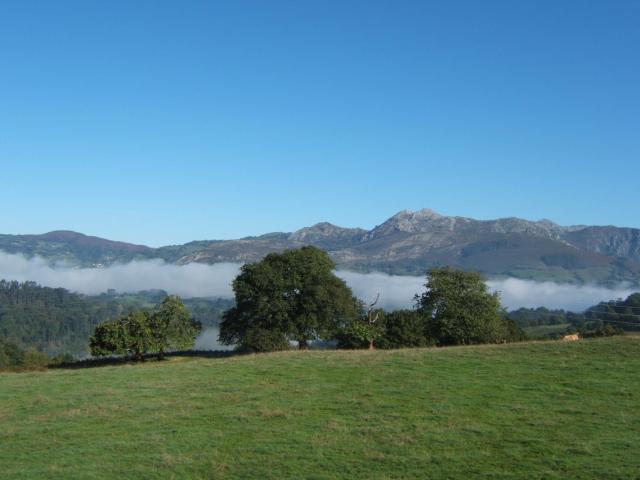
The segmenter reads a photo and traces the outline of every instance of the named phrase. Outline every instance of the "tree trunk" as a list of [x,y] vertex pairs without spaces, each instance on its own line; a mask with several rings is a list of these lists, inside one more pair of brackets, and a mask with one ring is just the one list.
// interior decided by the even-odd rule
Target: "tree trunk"
[[299,340],[299,350],[307,350],[308,348],[308,344],[306,338],[304,338]]
[[368,350],[369,348],[369,350],[373,350],[375,349],[374,344],[374,340],[369,340]]

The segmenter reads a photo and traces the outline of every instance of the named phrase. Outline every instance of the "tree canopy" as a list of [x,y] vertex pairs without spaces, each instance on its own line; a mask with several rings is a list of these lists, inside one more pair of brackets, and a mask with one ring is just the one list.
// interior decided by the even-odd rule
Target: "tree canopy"
[[307,348],[309,342],[316,339],[331,339],[345,320],[357,316],[362,308],[345,283],[333,273],[335,265],[326,252],[314,247],[307,246],[297,249],[287,250],[281,253],[271,253],[259,262],[244,265],[233,283],[236,305],[225,313],[221,322],[219,339],[221,343],[255,351],[286,349],[290,340],[297,341],[301,349]]
[[179,297],[175,296],[167,296],[155,311],[135,311],[111,321],[103,323],[97,326],[90,340],[90,346],[91,354],[95,356],[116,355],[125,355],[139,360],[143,358],[145,353],[157,353],[160,358],[166,351],[186,349],[193,346],[195,339],[201,330],[201,324],[192,318]]
[[419,313],[425,318],[427,332],[440,345],[458,345],[488,343],[508,340],[510,335],[509,326],[503,316],[498,294],[489,292],[483,278],[479,273],[457,270],[448,267],[430,269],[427,274],[426,291],[416,298],[416,306]]

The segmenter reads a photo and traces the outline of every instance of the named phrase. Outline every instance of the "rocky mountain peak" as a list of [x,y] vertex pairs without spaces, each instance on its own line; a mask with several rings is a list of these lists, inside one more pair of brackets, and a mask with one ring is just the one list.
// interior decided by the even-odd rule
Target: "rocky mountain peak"
[[433,210],[428,208],[424,208],[414,212],[410,210],[403,210],[392,216],[388,221],[395,220],[399,222],[406,222],[413,223],[422,221],[427,220],[432,220],[442,218],[442,216]]
[[403,210],[394,215],[380,225],[376,227],[367,234],[366,239],[371,239],[391,234],[395,232],[402,232],[411,233],[428,229],[430,224],[434,221],[447,218],[430,209],[426,208],[414,212],[409,210]]
[[309,227],[305,227],[294,232],[289,235],[289,240],[296,242],[319,242],[337,240],[347,240],[354,241],[362,236],[366,231],[358,228],[343,228],[327,222],[321,222]]

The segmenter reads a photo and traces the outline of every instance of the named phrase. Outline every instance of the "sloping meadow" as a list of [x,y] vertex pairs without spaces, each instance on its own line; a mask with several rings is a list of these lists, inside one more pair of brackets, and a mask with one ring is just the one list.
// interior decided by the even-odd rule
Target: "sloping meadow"
[[640,396],[640,337],[628,336],[568,343],[554,342],[392,351],[291,352],[223,358],[173,358],[163,362],[20,374],[0,374],[0,465],[4,478],[462,478],[485,476],[524,478],[634,478],[640,469],[640,416],[637,401]]

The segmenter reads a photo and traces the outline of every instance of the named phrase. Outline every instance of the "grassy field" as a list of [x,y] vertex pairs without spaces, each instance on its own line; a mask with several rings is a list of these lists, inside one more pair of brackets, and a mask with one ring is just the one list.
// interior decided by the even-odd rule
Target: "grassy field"
[[551,325],[545,325],[529,327],[525,327],[524,330],[530,338],[542,338],[550,334],[558,333],[559,334],[566,331],[570,324],[566,323],[565,324]]
[[292,352],[224,358],[173,358],[164,362],[15,374],[0,374],[0,478],[12,478],[301,478],[613,478],[628,479],[640,476],[640,337],[616,337],[568,343],[550,342],[514,345],[368,352]]

